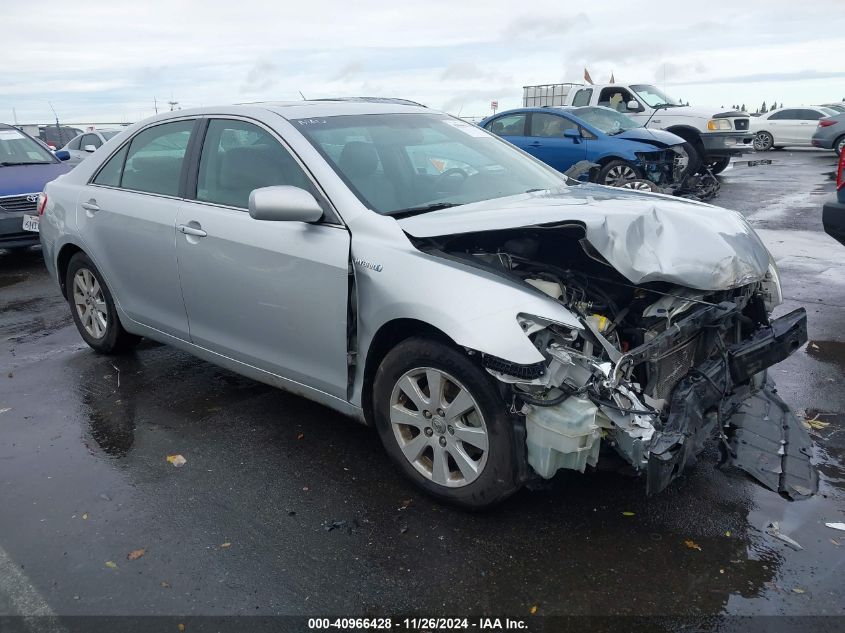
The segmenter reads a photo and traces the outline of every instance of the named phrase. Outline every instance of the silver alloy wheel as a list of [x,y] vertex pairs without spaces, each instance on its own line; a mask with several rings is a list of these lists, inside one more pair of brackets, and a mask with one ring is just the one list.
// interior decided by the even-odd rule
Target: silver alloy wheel
[[105,336],[108,324],[108,316],[106,304],[102,289],[93,273],[88,268],[80,268],[75,274],[73,284],[73,299],[80,321],[88,334],[95,339],[99,339]]
[[461,487],[470,484],[480,476],[486,464],[488,452],[488,432],[481,410],[470,392],[455,378],[443,371],[428,367],[413,369],[403,374],[395,384],[390,397],[390,420],[394,435],[400,449],[411,465],[428,480],[446,487]]
[[637,179],[630,181],[626,182],[620,187],[622,188],[642,191],[646,191],[653,192],[659,189],[653,185],[650,181],[643,179]]
[[616,165],[609,170],[606,175],[603,184],[618,187],[629,181],[634,180],[638,178],[636,171],[630,165]]
[[754,136],[753,146],[755,150],[760,151],[767,151],[771,149],[774,141],[773,137],[770,133],[766,132],[759,132]]

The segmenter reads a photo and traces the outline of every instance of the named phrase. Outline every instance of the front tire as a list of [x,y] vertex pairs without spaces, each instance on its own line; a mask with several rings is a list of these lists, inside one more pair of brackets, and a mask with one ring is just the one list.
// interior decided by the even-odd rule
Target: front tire
[[845,134],[836,140],[833,147],[836,155],[840,156],[845,149]]
[[627,161],[621,160],[612,160],[603,166],[598,173],[597,182],[602,185],[619,187],[630,181],[642,179],[642,174],[638,168]]
[[67,296],[73,319],[81,336],[90,347],[98,352],[106,354],[115,354],[128,351],[138,343],[141,337],[125,332],[119,320],[112,296],[101,274],[89,257],[81,252],[77,252],[70,260],[66,275]]
[[713,174],[718,174],[722,172],[727,168],[730,163],[730,157],[724,157],[712,161],[707,165]]
[[380,438],[388,454],[399,470],[419,488],[439,500],[469,509],[484,509],[499,503],[519,488],[514,429],[514,421],[492,378],[460,351],[443,343],[427,338],[411,338],[402,342],[387,354],[377,371],[373,387],[374,419]]
[[755,136],[753,143],[754,149],[761,152],[771,150],[774,145],[774,139],[771,133],[764,131],[760,131]]
[[676,182],[681,182],[686,176],[696,174],[702,165],[702,159],[701,154],[695,145],[688,141],[674,147],[675,151],[679,156],[678,160],[683,164],[675,169],[675,178]]

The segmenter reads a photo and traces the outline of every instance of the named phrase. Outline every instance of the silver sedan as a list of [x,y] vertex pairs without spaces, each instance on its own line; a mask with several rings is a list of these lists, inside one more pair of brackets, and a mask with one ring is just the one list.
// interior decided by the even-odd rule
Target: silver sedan
[[584,472],[614,453],[645,478],[647,491],[656,494],[684,471],[709,437],[720,438],[728,460],[771,488],[793,497],[810,495],[816,487],[808,437],[764,371],[805,343],[807,321],[802,309],[771,321],[769,311],[781,301],[778,273],[769,253],[743,218],[732,211],[668,197],[569,182],[565,177],[477,126],[421,106],[392,103],[325,101],[234,106],[173,112],[138,123],[112,139],[68,175],[49,184],[39,203],[44,258],[68,303],[82,339],[100,353],[129,352],[141,336],[161,341],[251,378],[300,394],[376,427],[390,458],[416,485],[442,500],[473,508],[492,506],[532,479],[549,478],[562,468]]

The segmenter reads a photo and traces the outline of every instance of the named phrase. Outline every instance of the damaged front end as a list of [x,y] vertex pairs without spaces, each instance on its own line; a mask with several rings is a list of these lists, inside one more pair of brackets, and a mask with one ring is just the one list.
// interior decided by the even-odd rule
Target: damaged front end
[[482,354],[485,369],[509,389],[513,410],[525,416],[528,463],[540,477],[551,478],[559,468],[582,471],[600,462],[603,448],[613,450],[637,473],[645,476],[648,495],[658,493],[693,463],[708,439],[718,438],[724,461],[749,473],[762,484],[793,499],[811,495],[817,490],[817,474],[810,463],[811,445],[807,433],[767,378],[766,369],[786,358],[807,341],[806,316],[803,308],[771,321],[768,315],[781,298],[774,266],[764,279],[721,291],[696,290],[674,284],[657,282],[634,285],[617,273],[579,236],[578,226],[558,226],[553,228],[464,235],[429,247],[517,279],[563,304],[580,322],[581,328],[551,322],[533,314],[520,314],[517,322],[546,361],[529,367]]

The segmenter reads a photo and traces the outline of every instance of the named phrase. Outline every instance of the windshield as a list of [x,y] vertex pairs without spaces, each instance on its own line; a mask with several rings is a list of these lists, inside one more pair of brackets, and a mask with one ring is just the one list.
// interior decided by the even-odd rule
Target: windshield
[[102,137],[106,140],[108,140],[120,133],[120,131],[118,130],[114,130],[112,131],[101,131],[99,132]]
[[834,116],[840,113],[835,109],[831,107],[820,107],[819,109],[827,115],[830,116]]
[[442,114],[400,114],[349,115],[292,120],[293,124],[318,150],[365,205],[380,214],[395,215],[416,213],[539,190],[555,189],[565,186],[565,177],[473,124]]
[[685,104],[667,95],[656,87],[652,85],[631,85],[630,87],[645,103],[651,107],[656,107],[661,105],[676,106],[681,106]]
[[55,162],[51,153],[42,146],[18,130],[11,128],[0,128],[0,166],[38,164],[46,164]]
[[603,107],[583,107],[570,110],[573,115],[581,119],[592,126],[607,134],[612,135],[618,134],[631,129],[642,127],[642,125],[629,117],[612,109]]

